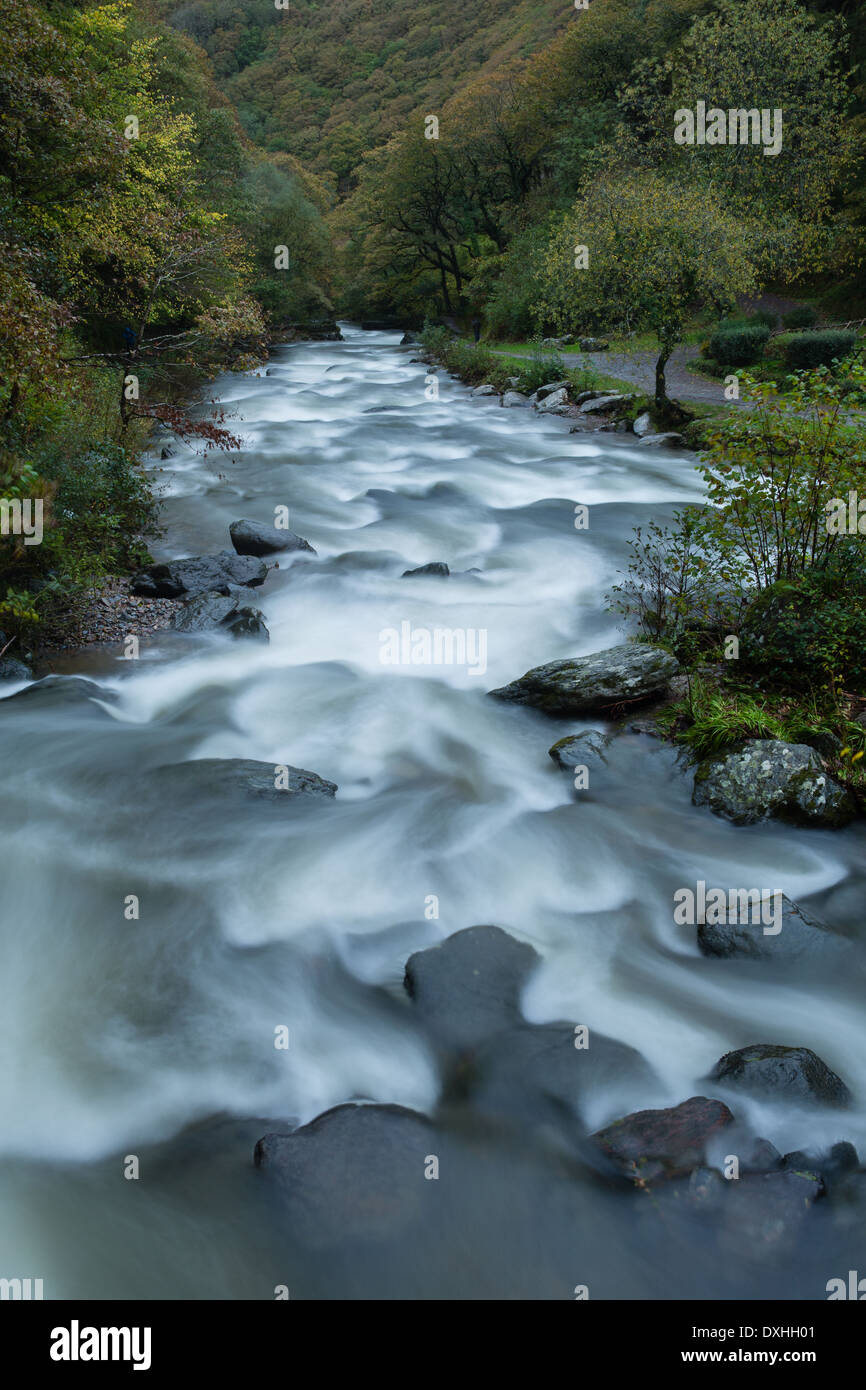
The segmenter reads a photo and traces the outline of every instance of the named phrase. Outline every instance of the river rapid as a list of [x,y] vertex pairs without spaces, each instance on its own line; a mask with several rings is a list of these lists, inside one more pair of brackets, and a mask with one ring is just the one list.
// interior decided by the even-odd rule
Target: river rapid
[[[543,959],[521,1002],[528,1021],[571,1020],[635,1047],[656,1072],[653,1085],[593,1093],[584,1123],[595,1129],[627,1112],[718,1093],[703,1079],[721,1054],[757,1041],[809,1046],[845,1079],[855,1098],[849,1111],[807,1111],[738,1096],[731,1108],[783,1152],[850,1140],[866,1152],[866,1074],[861,985],[844,977],[776,978],[751,962],[702,959],[692,929],[673,924],[673,892],[697,882],[781,890],[850,937],[862,937],[863,825],[831,833],[766,824],[742,830],[691,805],[691,781],[670,746],[636,734],[618,740],[604,779],[580,796],[546,755],[552,742],[588,724],[490,700],[486,693],[541,663],[625,641],[604,597],[624,564],[632,528],[702,495],[692,460],[605,434],[569,434],[569,420],[501,408],[440,373],[438,400],[424,387],[428,370],[392,335],[344,327],[345,342],[297,344],[275,350],[269,372],[223,375],[213,387],[245,445],[233,459],[183,448],[153,471],[164,497],[161,559],[225,549],[231,520],[271,521],[278,505],[318,553],[285,556],[253,599],[264,611],[271,644],[158,634],[133,662],[109,654],[77,665],[115,698],[0,702],[3,835],[0,1114],[0,1276],[43,1278],[46,1298],[270,1298],[281,1283],[296,1297],[569,1298],[579,1283],[601,1298],[823,1297],[826,1280],[855,1266],[858,1231],[816,1206],[808,1238],[791,1260],[710,1259],[698,1222],[656,1223],[647,1194],[622,1195],[548,1167],[533,1151],[481,1134],[466,1137],[462,1195],[426,1247],[329,1245],[310,1252],[282,1227],[251,1163],[255,1139],[358,1097],[431,1112],[440,1090],[435,1056],[411,1023],[401,984],[406,957],[469,925],[492,922],[535,947]],[[162,804],[140,786],[143,773],[164,763],[219,756],[295,765],[338,783],[337,800],[287,818],[180,798]],[[383,633],[443,629],[485,634],[473,665],[388,663]],[[453,576],[402,579],[403,570],[445,560]],[[575,527],[575,504],[589,506],[589,528]],[[273,1047],[279,1026],[289,1028],[288,1050]],[[141,904],[137,921],[123,912],[130,894]]]

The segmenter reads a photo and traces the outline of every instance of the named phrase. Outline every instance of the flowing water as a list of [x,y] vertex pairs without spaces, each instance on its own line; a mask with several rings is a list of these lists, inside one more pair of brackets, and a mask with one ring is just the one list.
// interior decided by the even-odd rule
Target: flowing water
[[[439,1092],[435,1060],[402,1006],[400,980],[407,955],[471,924],[495,923],[534,946],[544,960],[522,1000],[529,1021],[573,1020],[638,1048],[659,1078],[638,1093],[594,1094],[585,1121],[594,1128],[633,1108],[672,1104],[707,1090],[702,1080],[721,1053],[757,1041],[808,1045],[845,1078],[856,1098],[849,1112],[808,1112],[737,1098],[736,1112],[783,1151],[849,1139],[866,1150],[866,1069],[860,988],[841,978],[777,979],[753,965],[700,958],[693,929],[673,925],[672,892],[696,882],[783,890],[853,938],[862,934],[862,828],[835,833],[762,826],[741,830],[690,805],[691,782],[669,747],[637,734],[621,738],[603,781],[579,797],[546,755],[555,739],[591,723],[556,721],[485,695],[535,664],[624,641],[604,602],[634,526],[701,495],[691,461],[606,435],[570,435],[567,421],[498,407],[442,375],[438,400],[427,400],[424,368],[392,335],[345,328],[346,341],[280,348],[268,374],[227,375],[214,386],[245,446],[233,460],[180,449],[155,475],[165,492],[163,556],[212,553],[228,545],[228,524],[239,516],[270,523],[278,505],[319,553],[285,557],[256,594],[271,634],[270,645],[159,635],[133,661],[91,658],[86,671],[117,697],[101,703],[14,699],[0,707],[3,845],[0,1112],[0,1276],[43,1277],[46,1297],[268,1298],[279,1281],[296,1296],[571,1297],[569,1279],[604,1297],[822,1296],[826,1279],[846,1271],[853,1232],[816,1208],[807,1245],[794,1260],[751,1266],[704,1256],[699,1228],[659,1236],[632,1199],[591,1187],[579,1174],[554,1182],[528,1153],[477,1140],[460,1229],[446,1224],[429,1252],[303,1254],[280,1228],[251,1164],[252,1145],[265,1128],[307,1121],[332,1105],[359,1097],[431,1111]],[[244,757],[309,769],[339,784],[337,800],[288,817],[152,796],[145,774],[158,765],[205,757]],[[485,633],[473,664],[387,664],[381,633],[405,628]],[[453,577],[401,579],[404,569],[443,559]],[[590,506],[589,529],[575,528],[575,504]],[[289,1027],[289,1050],[274,1049],[274,1028]],[[142,1166],[138,1182],[123,1176],[133,1154]],[[127,921],[124,902],[137,895],[140,918]]]

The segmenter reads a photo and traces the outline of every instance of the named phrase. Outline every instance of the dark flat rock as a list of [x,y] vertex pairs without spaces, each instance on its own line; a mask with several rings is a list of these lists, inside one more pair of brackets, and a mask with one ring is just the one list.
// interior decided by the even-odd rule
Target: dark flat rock
[[267,566],[262,560],[251,556],[242,556],[226,551],[212,556],[193,557],[153,565],[134,577],[130,586],[131,592],[139,596],[176,598],[195,595],[209,591],[227,593],[230,585],[252,587],[262,585],[267,575]]
[[239,520],[232,523],[229,528],[232,544],[237,554],[245,556],[262,557],[277,553],[305,551],[316,555],[314,547],[304,538],[289,530],[246,520]]
[[521,1020],[519,1002],[521,990],[541,958],[531,946],[520,942],[498,927],[486,925],[469,928],[456,933],[438,945],[411,955],[405,967],[404,986],[412,999],[416,1016],[441,1043],[454,1048],[469,1047]]
[[626,1176],[647,1181],[662,1177],[667,1178],[689,1173],[703,1163],[708,1142],[734,1123],[734,1116],[725,1104],[698,1095],[672,1108],[636,1112],[626,1116],[592,1135],[591,1139]]
[[843,1106],[850,1102],[851,1096],[846,1084],[809,1048],[756,1044],[724,1055],[715,1066],[708,1079],[756,1093],[792,1100]]

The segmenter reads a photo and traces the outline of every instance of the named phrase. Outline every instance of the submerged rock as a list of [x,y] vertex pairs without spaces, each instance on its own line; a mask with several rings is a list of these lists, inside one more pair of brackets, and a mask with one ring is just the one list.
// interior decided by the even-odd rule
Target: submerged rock
[[173,630],[195,634],[223,630],[236,637],[249,637],[267,642],[269,634],[261,612],[258,608],[245,604],[239,595],[249,592],[232,585],[234,592],[227,595],[209,592],[198,595],[186,602],[172,618],[171,626]]
[[273,525],[267,525],[246,520],[232,522],[229,528],[232,544],[238,555],[260,557],[276,553],[305,551],[316,555],[314,547],[304,538],[291,531],[280,529]]
[[846,1084],[809,1048],[756,1044],[724,1055],[715,1066],[708,1079],[756,1093],[790,1099],[842,1106],[849,1103],[851,1096]]
[[752,824],[773,817],[797,824],[838,827],[848,823],[854,817],[856,808],[850,795],[826,773],[817,752],[808,745],[787,743],[779,740],[753,740],[739,750],[702,762],[695,772],[693,802],[741,825]]
[[719,1101],[697,1096],[671,1108],[640,1111],[626,1116],[592,1135],[591,1140],[627,1176],[647,1181],[662,1177],[669,1178],[689,1173],[703,1163],[708,1143],[735,1121],[729,1108]]
[[653,434],[645,433],[639,440],[639,446],[644,447],[660,447],[671,448],[682,447],[684,443],[683,436],[676,432],[663,432],[665,433]]
[[204,799],[219,797],[228,798],[261,799],[290,804],[300,797],[334,797],[338,787],[314,773],[294,767],[246,759],[229,759],[207,758],[160,766],[151,774],[164,794],[192,792]]
[[229,584],[251,587],[260,586],[264,581],[268,572],[266,564],[259,558],[234,554],[227,550],[216,555],[187,558],[153,565],[134,577],[130,586],[131,592],[139,596],[175,598],[209,592],[227,593]]
[[697,929],[698,946],[704,956],[726,958],[737,957],[783,961],[810,960],[845,960],[853,954],[853,944],[782,895],[781,928],[777,934],[766,934],[763,923],[700,923]]
[[611,742],[610,736],[605,735],[596,730],[588,730],[559,740],[548,750],[549,756],[559,767],[571,773],[576,767],[586,766],[588,770],[599,769],[606,765]]
[[401,577],[420,577],[427,576],[448,577],[450,573],[449,566],[443,562],[431,562],[422,566],[404,571]]
[[116,693],[85,677],[58,675],[50,675],[39,680],[5,698],[5,702],[26,701],[28,705],[39,706],[67,705],[71,704],[92,705],[94,701],[115,702],[118,697]]
[[436,1220],[439,1183],[425,1180],[425,1167],[434,1144],[434,1130],[428,1119],[419,1113],[397,1105],[345,1104],[331,1109],[290,1134],[265,1134],[256,1145],[253,1159],[257,1168],[277,1185],[292,1234],[309,1247],[321,1247],[353,1240],[392,1241],[402,1228],[421,1219]]
[[504,700],[533,706],[553,715],[576,715],[603,712],[618,704],[632,703],[662,695],[679,669],[679,663],[668,651],[644,644],[630,643],[585,656],[555,661],[533,669],[509,685],[489,692],[491,696]]
[[457,1048],[469,1047],[521,1020],[519,1001],[522,989],[540,959],[533,947],[517,940],[497,926],[483,925],[459,931],[438,945],[412,954],[405,967],[404,985],[413,1002],[414,1011],[421,1022],[443,1044]]

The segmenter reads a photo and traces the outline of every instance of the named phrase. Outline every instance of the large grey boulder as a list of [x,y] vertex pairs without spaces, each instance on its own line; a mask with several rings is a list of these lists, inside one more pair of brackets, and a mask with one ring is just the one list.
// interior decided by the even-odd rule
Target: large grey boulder
[[498,396],[498,392],[496,387],[490,383],[486,383],[478,386],[472,390],[471,395],[474,397],[489,397]]
[[177,598],[210,591],[228,593],[230,584],[251,587],[262,585],[267,575],[267,565],[259,558],[234,554],[227,550],[216,555],[186,558],[152,565],[133,578],[130,588],[132,593],[142,597]]
[[772,817],[796,824],[836,827],[846,824],[854,817],[856,808],[850,795],[826,773],[817,752],[811,746],[774,740],[752,740],[741,749],[701,763],[695,772],[693,802],[741,825],[753,824]]
[[504,407],[529,407],[530,401],[528,396],[516,390],[507,390],[502,397],[500,404]]
[[266,642],[270,639],[261,610],[248,604],[239,596],[249,591],[233,586],[234,592],[226,595],[210,592],[197,595],[185,603],[172,617],[171,626],[173,630],[191,634],[198,634],[222,630],[234,637],[247,637]]
[[756,1044],[724,1055],[715,1066],[708,1079],[754,1093],[799,1101],[808,1101],[840,1106],[849,1104],[851,1096],[846,1084],[809,1048],[762,1044]]
[[609,711],[612,707],[647,699],[663,694],[671,680],[679,672],[679,663],[668,651],[644,644],[628,643],[585,656],[560,660],[532,669],[519,679],[489,693],[496,698],[511,702],[531,705],[553,715],[579,715]]
[[533,397],[537,401],[542,401],[548,398],[552,395],[564,390],[567,394],[570,384],[567,380],[561,380],[543,385],[536,390]]
[[261,557],[276,553],[305,551],[316,555],[314,547],[304,538],[289,530],[280,529],[275,526],[244,520],[232,522],[229,529],[231,540],[235,550],[239,555]]

